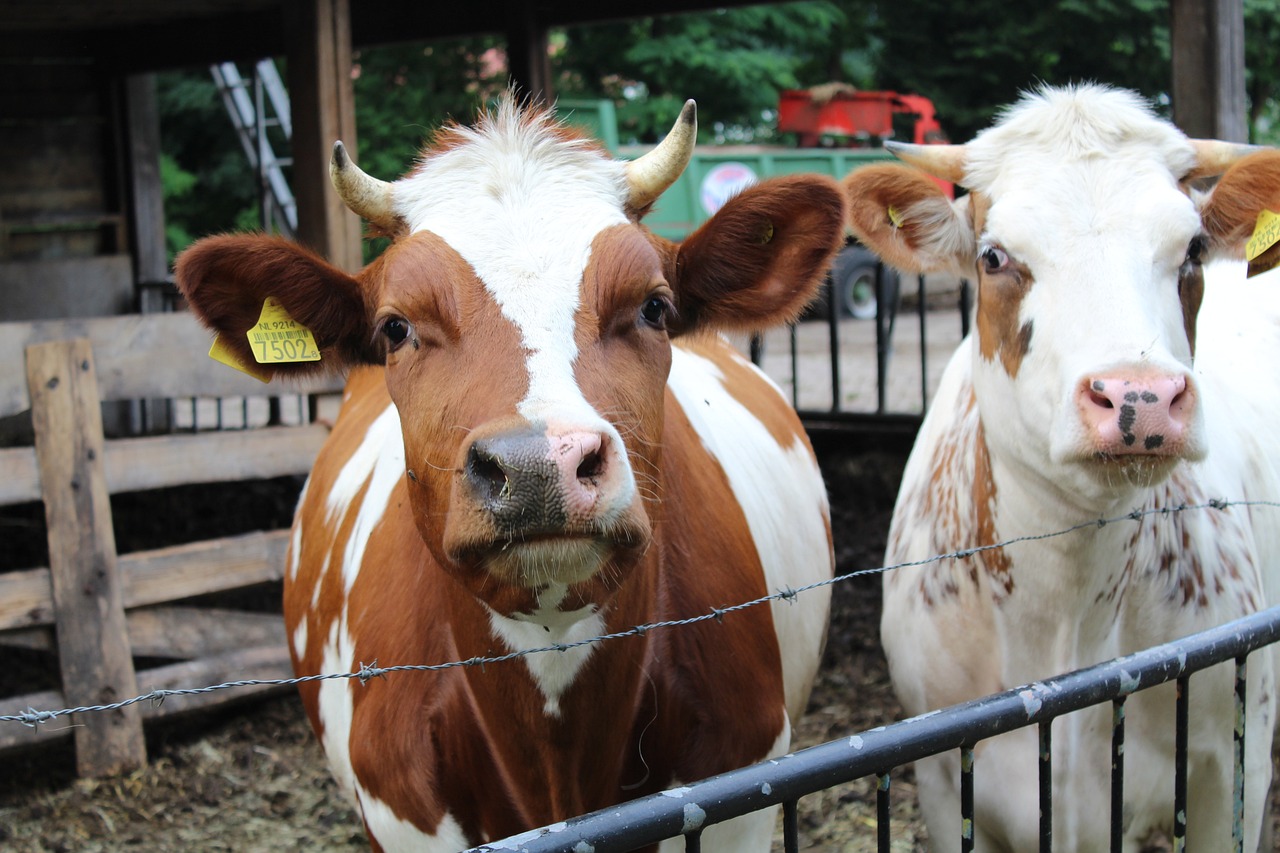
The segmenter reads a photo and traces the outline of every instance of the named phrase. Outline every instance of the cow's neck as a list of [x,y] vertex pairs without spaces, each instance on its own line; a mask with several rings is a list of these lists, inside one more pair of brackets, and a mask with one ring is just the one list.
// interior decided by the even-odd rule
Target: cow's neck
[[[1152,490],[1136,488],[1118,490],[1105,502],[1083,502],[1077,493],[1067,493],[1048,465],[1031,466],[1006,458],[984,446],[976,449],[975,458],[988,461],[990,471],[975,470],[974,497],[987,499],[992,510],[991,541],[999,542],[1075,529],[1058,535],[1009,545],[985,562],[1001,571],[987,573],[993,616],[1007,652],[1002,679],[1010,687],[1046,676],[1046,661],[1054,673],[1086,665],[1118,655],[1124,631],[1117,626],[1133,574],[1133,557],[1138,522],[1091,524],[1101,518],[1114,518],[1152,502]],[[981,429],[975,439],[986,445]]]
[[[507,792],[510,796],[546,800],[530,806],[537,815],[564,818],[603,806],[602,796],[634,781],[628,745],[646,687],[644,662],[650,640],[648,636],[628,637],[578,645],[595,637],[653,621],[651,573],[643,567],[632,572],[621,590],[602,611],[559,612],[554,603],[563,591],[550,588],[541,596],[542,610],[515,618],[488,611],[489,629],[496,654],[566,646],[564,650],[534,652],[487,669],[467,668],[476,712],[484,716],[491,751],[502,766],[523,768],[517,772],[538,783]],[[497,672],[510,673],[513,666],[528,678],[493,677]]]

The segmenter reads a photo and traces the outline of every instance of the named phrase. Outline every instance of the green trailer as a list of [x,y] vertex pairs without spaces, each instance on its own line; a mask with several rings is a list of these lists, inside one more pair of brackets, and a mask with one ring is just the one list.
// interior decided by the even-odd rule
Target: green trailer
[[[811,148],[747,145],[722,146],[702,145],[696,147],[689,166],[675,183],[663,193],[645,219],[645,224],[659,235],[674,240],[683,240],[735,193],[758,180],[796,173],[819,173],[838,179],[860,166],[893,159],[884,148],[819,147]],[[833,293],[844,314],[868,319],[876,315],[876,256],[852,241],[835,259],[831,272]],[[589,131],[620,157],[632,160],[649,150],[648,146],[619,145],[614,104],[607,101],[562,101],[557,111],[570,122]],[[896,276],[889,272],[891,293],[896,293]]]

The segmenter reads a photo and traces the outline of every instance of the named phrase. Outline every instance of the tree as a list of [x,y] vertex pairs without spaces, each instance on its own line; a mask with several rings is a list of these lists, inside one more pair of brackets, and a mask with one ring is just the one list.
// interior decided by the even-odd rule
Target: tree
[[830,31],[847,23],[845,13],[833,2],[799,2],[772,6],[756,6],[568,28],[563,31],[563,47],[553,57],[560,97],[600,97],[613,99],[617,107],[620,136],[626,142],[654,142],[665,133],[684,100],[692,96],[700,102],[700,137],[720,141],[758,141],[770,139],[779,90],[810,84],[799,73],[814,64],[816,56],[831,54]]

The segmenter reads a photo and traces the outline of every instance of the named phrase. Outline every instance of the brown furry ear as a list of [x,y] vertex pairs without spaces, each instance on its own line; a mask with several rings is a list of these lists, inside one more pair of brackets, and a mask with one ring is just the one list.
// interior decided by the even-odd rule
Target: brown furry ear
[[[218,334],[222,342],[243,364],[252,365],[270,376],[300,376],[319,372],[344,370],[358,362],[381,361],[371,346],[372,332],[360,282],[299,245],[280,238],[260,235],[224,235],[201,240],[179,255],[174,268],[177,285],[202,323]],[[246,333],[257,323],[267,297],[274,297],[293,320],[311,330],[322,357],[319,361],[257,364]]]
[[[1280,213],[1280,149],[1260,151],[1242,158],[1226,171],[1201,206],[1201,216],[1204,229],[1211,241],[1213,252],[1236,258],[1243,257],[1245,245],[1252,235],[1260,212],[1264,210]],[[1268,262],[1280,261],[1280,248],[1274,246],[1256,261],[1259,268],[1269,268]]]
[[952,202],[931,178],[916,170],[900,164],[877,164],[856,169],[843,179],[842,186],[849,203],[851,228],[859,240],[892,266],[913,272],[928,272],[946,269],[965,270],[972,265],[974,235],[967,213],[967,201]]
[[794,175],[767,180],[748,188],[732,199],[680,245],[669,261],[668,280],[676,291],[679,319],[673,332],[678,334],[704,327],[750,331],[794,320],[811,300],[842,241],[845,212],[843,199],[834,180],[816,175]]

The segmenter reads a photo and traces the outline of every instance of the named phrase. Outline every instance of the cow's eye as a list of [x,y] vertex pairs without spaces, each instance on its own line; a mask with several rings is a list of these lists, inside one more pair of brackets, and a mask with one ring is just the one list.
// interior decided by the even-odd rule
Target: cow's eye
[[1198,235],[1189,242],[1185,261],[1192,264],[1199,265],[1204,263],[1207,247],[1207,241],[1203,235]]
[[664,298],[656,294],[646,299],[641,307],[640,316],[643,322],[653,328],[661,330],[666,328],[668,318],[672,310],[670,303]]
[[988,246],[983,248],[980,255],[983,271],[989,274],[999,273],[1008,267],[1010,260],[1006,252],[998,247],[992,246]]
[[381,327],[381,333],[387,340],[391,350],[393,351],[403,344],[409,336],[410,330],[408,322],[398,317],[391,317],[384,321]]

